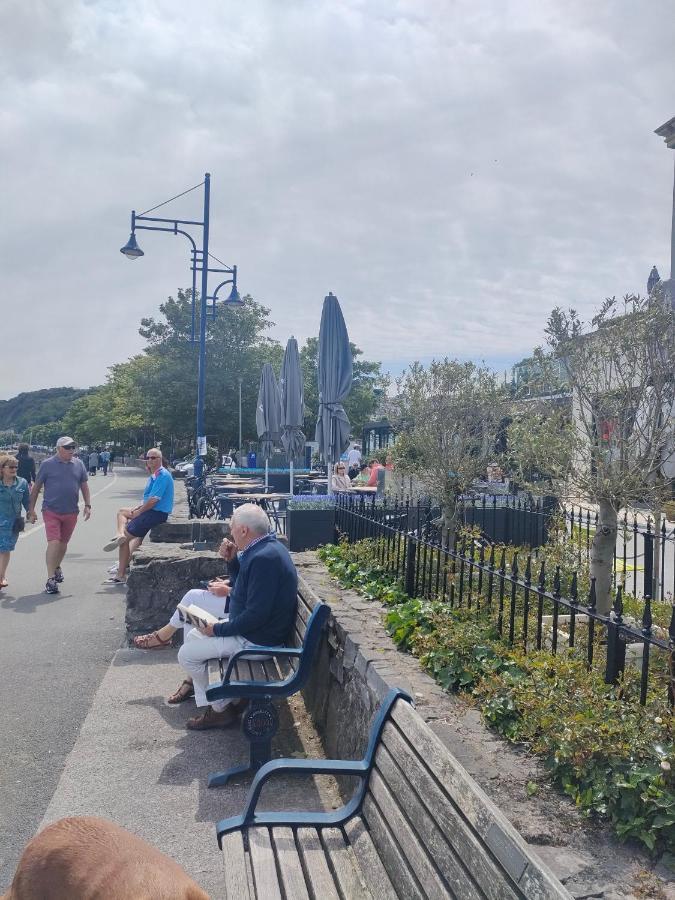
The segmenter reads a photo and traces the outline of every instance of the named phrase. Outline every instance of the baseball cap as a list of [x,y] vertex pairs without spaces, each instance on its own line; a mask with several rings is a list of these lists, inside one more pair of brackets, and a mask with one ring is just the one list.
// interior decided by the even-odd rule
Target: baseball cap
[[72,437],[68,436],[62,436],[57,440],[56,445],[57,448],[62,447],[66,447],[72,445],[76,445],[76,441]]

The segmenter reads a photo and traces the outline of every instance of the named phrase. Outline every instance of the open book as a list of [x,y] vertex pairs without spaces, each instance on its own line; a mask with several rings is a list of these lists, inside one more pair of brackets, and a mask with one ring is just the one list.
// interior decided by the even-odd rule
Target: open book
[[179,603],[177,608],[179,617],[181,621],[186,622],[196,627],[202,627],[224,621],[227,616],[217,617],[195,605],[185,606]]

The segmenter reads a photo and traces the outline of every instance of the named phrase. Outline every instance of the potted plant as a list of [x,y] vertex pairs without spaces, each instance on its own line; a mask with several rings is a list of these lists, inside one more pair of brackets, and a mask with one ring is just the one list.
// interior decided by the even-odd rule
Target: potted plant
[[335,531],[335,500],[331,496],[311,494],[307,495],[296,495],[288,501],[286,516],[287,534],[290,551],[301,551],[314,549],[325,544],[334,543]]

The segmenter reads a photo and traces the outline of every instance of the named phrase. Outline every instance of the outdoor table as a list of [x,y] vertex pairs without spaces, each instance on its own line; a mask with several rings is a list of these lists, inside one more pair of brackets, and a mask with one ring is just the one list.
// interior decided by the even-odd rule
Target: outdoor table
[[278,504],[280,501],[290,499],[291,495],[286,493],[249,493],[245,494],[238,494],[220,495],[232,502],[233,506],[233,511],[240,505],[251,502],[255,503],[265,510],[271,523],[273,521],[277,530],[282,531],[279,513]]
[[[365,494],[374,494],[378,491],[376,486],[359,485],[352,485],[351,492],[355,492]],[[346,491],[345,493],[349,493],[351,491]]]

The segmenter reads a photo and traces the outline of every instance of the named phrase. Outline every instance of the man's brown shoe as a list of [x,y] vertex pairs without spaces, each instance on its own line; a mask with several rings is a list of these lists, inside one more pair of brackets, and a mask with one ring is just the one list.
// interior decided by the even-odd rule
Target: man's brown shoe
[[188,719],[186,725],[187,729],[192,730],[204,730],[229,727],[237,722],[239,717],[236,712],[228,706],[221,712],[216,712],[210,705],[204,714]]

